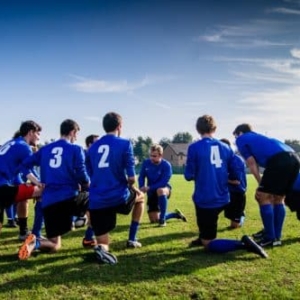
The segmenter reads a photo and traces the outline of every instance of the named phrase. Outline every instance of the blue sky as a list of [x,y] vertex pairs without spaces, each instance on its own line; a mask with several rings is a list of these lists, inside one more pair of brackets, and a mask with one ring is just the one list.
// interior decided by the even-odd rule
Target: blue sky
[[280,139],[299,139],[300,77],[300,0],[203,0],[166,0],[54,1],[16,1],[0,1],[0,82],[1,116],[0,145],[10,138],[23,120],[34,119],[43,126],[41,141],[59,137],[59,125],[65,118],[73,118],[80,124],[81,130],[78,142],[83,145],[84,138],[91,133],[103,134],[101,122],[103,115],[110,110],[122,114],[124,121],[123,136],[129,138],[150,136],[156,143],[163,137],[171,138],[178,132],[190,132],[196,139],[195,123],[198,117],[206,113],[214,116],[218,125],[216,137],[232,139],[232,132],[236,125],[243,122],[251,123],[255,130]]

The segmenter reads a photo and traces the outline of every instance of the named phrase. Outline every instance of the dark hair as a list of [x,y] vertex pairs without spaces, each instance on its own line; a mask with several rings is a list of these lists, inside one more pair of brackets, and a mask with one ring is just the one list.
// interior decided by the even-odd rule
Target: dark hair
[[60,126],[60,133],[62,136],[66,136],[69,135],[70,132],[75,129],[77,131],[81,130],[80,129],[79,125],[75,121],[70,119],[67,119],[63,121]]
[[221,139],[220,140],[220,141],[228,145],[229,147],[231,145],[230,141],[228,139],[224,138],[223,138]]
[[204,116],[199,117],[196,124],[196,129],[199,134],[211,133],[215,131],[217,127],[215,121],[212,116],[206,115],[202,115]]
[[252,130],[252,126],[250,124],[244,123],[239,125],[238,125],[233,132],[233,135],[239,135],[240,133],[244,133],[251,132]]
[[104,129],[106,133],[114,131],[122,122],[122,117],[118,114],[114,112],[108,112],[103,118],[102,124]]
[[35,122],[31,120],[27,120],[27,121],[22,122],[19,130],[14,134],[14,138],[22,136],[23,137],[25,137],[32,129],[34,132],[38,132],[42,131],[42,127],[38,124]]
[[100,136],[95,134],[90,134],[92,135],[87,136],[85,140],[86,147],[89,147],[92,143],[93,145],[94,140]]

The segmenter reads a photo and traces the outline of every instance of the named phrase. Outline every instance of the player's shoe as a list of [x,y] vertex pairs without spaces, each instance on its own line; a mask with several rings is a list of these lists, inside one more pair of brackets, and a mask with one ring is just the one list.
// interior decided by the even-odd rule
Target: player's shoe
[[282,244],[281,240],[277,239],[271,240],[264,238],[259,241],[257,241],[257,245],[258,244],[262,247],[272,247],[281,246]]
[[252,235],[252,236],[255,240],[259,240],[263,238],[265,233],[265,230],[263,229]]
[[203,246],[202,240],[199,238],[196,239],[191,241],[189,245],[189,247],[199,247]]
[[109,252],[103,249],[104,248],[100,245],[98,245],[94,247],[94,250],[96,254],[96,257],[99,263],[102,264],[108,264],[112,265],[117,264],[118,260],[117,260],[116,256],[115,256]]
[[248,236],[246,235],[244,235],[241,240],[241,241],[244,245],[247,250],[248,251],[256,254],[262,257],[263,258],[267,258],[268,256],[268,255],[264,250],[264,249]]
[[96,246],[97,244],[96,240],[95,239],[91,239],[91,240],[83,238],[82,242],[82,246],[85,248],[92,248]]
[[16,221],[12,219],[10,219],[7,221],[7,225],[6,223],[5,227],[10,228],[17,228],[18,226]]
[[138,248],[142,247],[142,244],[139,242],[135,240],[135,241],[128,240],[126,244],[126,247],[129,248]]
[[177,213],[179,217],[183,222],[187,222],[187,220],[185,216],[179,209],[175,209],[175,213]]
[[85,226],[87,223],[87,217],[85,216],[83,217],[77,217],[75,221],[74,222],[75,229],[81,228]]
[[28,259],[35,248],[36,244],[36,236],[33,234],[29,234],[22,245],[21,246],[18,253],[18,258],[21,260],[26,260]]
[[31,231],[27,230],[29,231],[27,231],[23,234],[20,234],[18,237],[19,241],[25,241],[27,237],[31,234]]
[[166,225],[167,225],[165,220],[159,220],[158,225],[160,227],[166,227]]

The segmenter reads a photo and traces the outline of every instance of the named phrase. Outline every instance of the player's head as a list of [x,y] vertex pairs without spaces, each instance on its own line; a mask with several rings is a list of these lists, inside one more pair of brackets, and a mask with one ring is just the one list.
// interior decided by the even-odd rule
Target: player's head
[[89,148],[99,137],[99,135],[94,134],[90,134],[92,135],[87,136],[85,140],[86,148]]
[[63,137],[67,137],[70,141],[72,143],[76,141],[77,137],[77,133],[80,129],[78,123],[73,120],[69,119],[67,119],[63,121],[60,126],[60,135]]
[[221,138],[223,139],[220,139],[220,141],[228,145],[229,146],[231,146],[231,144],[229,140],[225,138]]
[[204,115],[200,117],[199,117],[196,123],[196,128],[197,132],[201,135],[207,134],[211,134],[215,132],[217,127],[216,124],[216,123],[213,117],[209,115]]
[[244,133],[251,132],[252,130],[252,126],[250,124],[244,123],[239,125],[238,125],[233,132],[233,134],[236,138],[237,137],[242,134]]
[[14,138],[19,137],[23,137],[29,145],[35,146],[39,140],[40,138],[40,132],[42,131],[42,127],[37,123],[36,122],[31,120],[27,120],[27,121],[22,122],[18,131],[14,134]]
[[159,164],[162,159],[163,153],[163,147],[161,145],[157,144],[153,144],[150,148],[150,158],[151,162],[155,164]]
[[103,118],[103,123],[102,121],[103,128],[107,134],[108,133],[116,132],[118,136],[120,136],[122,124],[122,118],[118,113],[112,112],[108,112]]

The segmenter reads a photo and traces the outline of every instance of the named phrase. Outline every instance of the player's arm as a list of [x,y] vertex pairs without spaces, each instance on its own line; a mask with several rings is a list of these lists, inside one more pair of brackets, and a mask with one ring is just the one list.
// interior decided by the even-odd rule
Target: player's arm
[[252,156],[251,156],[247,158],[246,162],[250,172],[255,178],[258,184],[260,184],[261,178],[260,172],[259,171],[259,167],[254,157]]
[[194,156],[193,151],[191,146],[189,146],[187,156],[186,164],[184,172],[184,178],[188,181],[194,180],[195,178],[195,170],[196,164],[194,161]]

